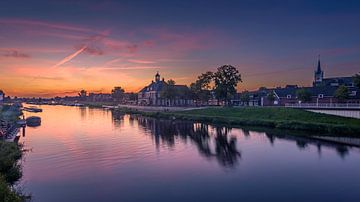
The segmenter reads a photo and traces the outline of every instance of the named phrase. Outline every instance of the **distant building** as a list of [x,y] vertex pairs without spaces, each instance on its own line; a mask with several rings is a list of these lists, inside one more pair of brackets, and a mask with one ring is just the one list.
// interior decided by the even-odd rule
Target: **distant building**
[[0,103],[4,101],[5,95],[5,94],[1,89],[0,91]]
[[113,101],[112,95],[111,94],[101,93],[89,93],[88,97],[87,98],[88,101],[95,102],[109,102]]
[[[157,71],[157,73],[155,76],[155,81],[153,80],[149,85],[144,87],[143,89],[139,91],[138,96],[138,105],[160,106],[182,106],[193,105],[193,101],[189,96],[178,93],[176,95],[174,99],[167,99],[163,97],[161,92],[169,85],[164,81],[164,77],[161,81],[160,76],[160,75]],[[174,85],[174,91],[177,92],[186,92],[190,89],[185,85]]]
[[321,68],[320,58],[319,57],[317,68],[315,72],[314,73],[314,79],[313,86],[339,86],[344,85],[348,87],[354,87],[354,82],[352,77],[334,77],[324,78],[324,72]]
[[[287,85],[283,88],[280,87],[276,88],[269,88],[271,89],[262,88],[256,91],[248,92],[249,97],[247,101],[241,101],[241,93],[237,93],[234,97],[232,101],[233,105],[246,106],[283,106],[287,104],[297,104],[302,102],[297,96],[297,91],[304,89],[311,94],[310,98],[309,103],[335,103],[339,102],[354,103],[360,103],[360,89],[355,86],[354,82],[353,77],[338,77],[324,78],[324,72],[321,67],[321,63],[319,58],[316,69],[314,72],[314,79],[312,87],[299,87],[296,85]],[[335,96],[335,92],[341,84],[348,88],[349,95],[346,100],[338,100]],[[269,98],[269,94],[273,95],[273,99]]]

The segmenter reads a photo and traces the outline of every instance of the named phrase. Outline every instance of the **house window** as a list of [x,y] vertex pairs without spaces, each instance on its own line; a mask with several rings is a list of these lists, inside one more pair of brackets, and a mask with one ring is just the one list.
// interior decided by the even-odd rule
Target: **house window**
[[291,95],[289,93],[287,96],[287,99],[291,99]]
[[356,96],[357,91],[351,91],[350,96]]
[[318,94],[318,98],[323,98],[324,97],[323,94]]

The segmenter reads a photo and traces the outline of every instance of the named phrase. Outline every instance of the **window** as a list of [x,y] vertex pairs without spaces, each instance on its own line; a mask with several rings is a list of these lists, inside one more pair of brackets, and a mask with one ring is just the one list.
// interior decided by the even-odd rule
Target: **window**
[[356,96],[357,91],[351,91],[350,96]]
[[318,94],[318,98],[323,98],[325,96],[322,94]]
[[291,95],[289,93],[287,96],[287,99],[291,99]]

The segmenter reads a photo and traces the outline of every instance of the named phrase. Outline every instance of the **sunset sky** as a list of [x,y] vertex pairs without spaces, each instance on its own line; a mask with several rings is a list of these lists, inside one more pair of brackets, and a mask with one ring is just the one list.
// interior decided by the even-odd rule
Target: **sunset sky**
[[91,92],[108,93],[115,86],[122,86],[128,92],[137,91],[152,80],[157,70],[166,79],[172,78],[179,84],[189,84],[202,72],[215,69],[222,64],[233,64],[241,73],[244,81],[239,86],[239,91],[256,89],[261,86],[273,87],[288,84],[311,85],[318,53],[321,57],[325,76],[350,76],[360,71],[360,1],[335,1],[331,0],[287,1],[252,0],[240,1],[213,1],[209,0],[197,1],[176,0],[126,1],[73,1],[69,0],[55,1],[19,1],[1,0],[0,5],[0,88],[9,96],[41,96],[45,97],[75,95],[81,88]]

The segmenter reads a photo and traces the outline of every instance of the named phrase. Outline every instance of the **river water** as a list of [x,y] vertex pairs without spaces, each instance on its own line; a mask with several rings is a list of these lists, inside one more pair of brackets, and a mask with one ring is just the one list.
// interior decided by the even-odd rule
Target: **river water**
[[[27,152],[23,160],[23,177],[20,183],[26,193],[31,193],[33,201],[46,202],[60,202],[83,201],[91,202],[114,201],[153,201],[160,202],[179,201],[183,202],[192,201],[196,202],[225,201],[360,201],[360,150],[357,148],[293,136],[286,132],[267,132],[217,126],[181,121],[159,120],[113,112],[108,110],[61,106],[42,106],[44,112],[36,114],[43,120],[40,127],[26,127],[25,136],[19,139],[31,151]],[[27,116],[35,114],[26,113]]]

